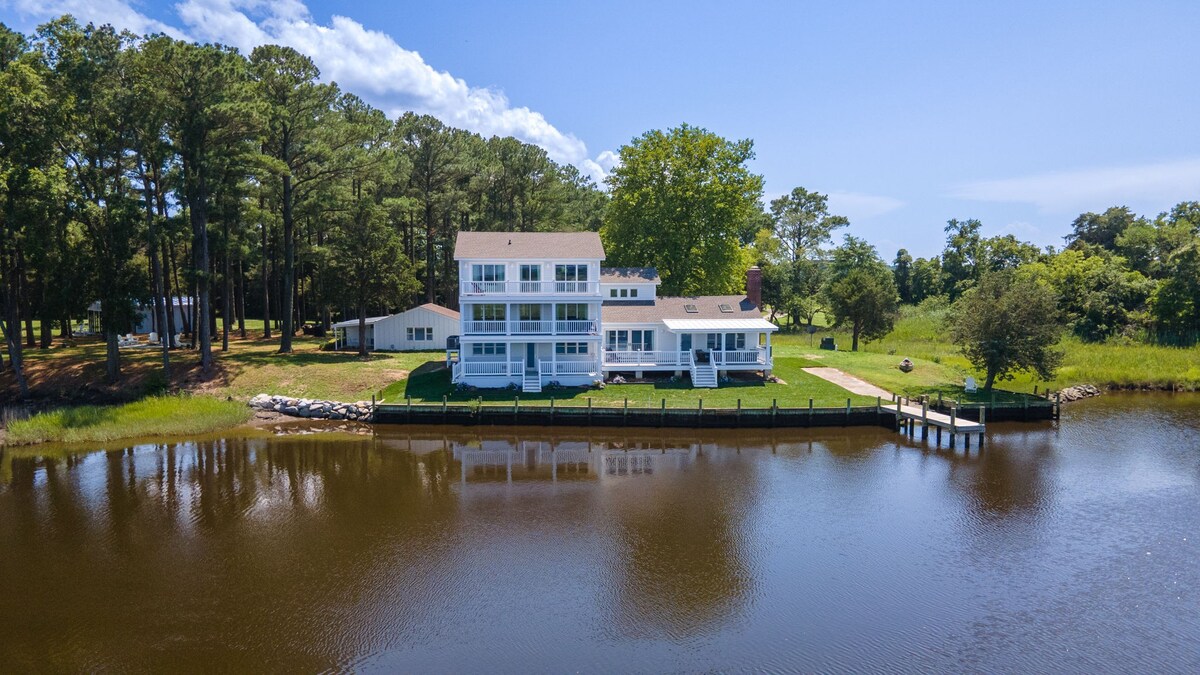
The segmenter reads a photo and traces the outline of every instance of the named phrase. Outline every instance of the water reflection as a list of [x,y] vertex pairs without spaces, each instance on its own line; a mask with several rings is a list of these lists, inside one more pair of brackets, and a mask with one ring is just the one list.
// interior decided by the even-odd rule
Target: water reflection
[[[759,432],[486,428],[390,428],[368,437],[229,437],[0,461],[0,570],[0,610],[7,627],[0,654],[5,670],[164,670],[188,657],[212,670],[529,670],[722,669],[873,670],[904,662],[928,670],[1023,670],[1071,666],[1061,654],[1082,652],[1134,670],[1187,669],[1200,653],[1200,627],[1189,591],[1200,586],[1194,555],[1195,523],[1200,521],[1200,431],[1194,406],[1144,416],[1102,403],[1073,410],[1060,427],[997,424],[985,448],[954,452],[879,429]],[[1168,653],[1154,648],[1154,635],[1177,646]]]

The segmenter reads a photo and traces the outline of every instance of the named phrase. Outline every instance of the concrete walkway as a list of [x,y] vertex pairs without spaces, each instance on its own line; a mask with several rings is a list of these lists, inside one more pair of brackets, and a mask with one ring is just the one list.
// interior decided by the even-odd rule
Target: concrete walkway
[[810,374],[835,384],[855,394],[872,397],[878,397],[890,402],[893,395],[889,392],[858,378],[832,367],[809,367],[802,370]]

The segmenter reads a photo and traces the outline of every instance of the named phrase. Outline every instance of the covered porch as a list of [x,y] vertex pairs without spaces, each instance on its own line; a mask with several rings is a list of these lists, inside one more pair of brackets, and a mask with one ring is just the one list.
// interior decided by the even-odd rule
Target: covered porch
[[452,363],[454,381],[485,387],[500,387],[518,383],[527,391],[555,381],[568,387],[588,384],[601,376],[599,336],[581,336],[575,339],[547,337],[508,342],[493,342],[462,337],[458,362]]
[[604,371],[682,371],[700,368],[721,371],[762,371],[768,376],[773,366],[771,335],[778,327],[764,319],[731,319],[691,320],[664,319],[656,332],[658,336],[653,340],[644,338],[632,341],[608,340],[603,355]]

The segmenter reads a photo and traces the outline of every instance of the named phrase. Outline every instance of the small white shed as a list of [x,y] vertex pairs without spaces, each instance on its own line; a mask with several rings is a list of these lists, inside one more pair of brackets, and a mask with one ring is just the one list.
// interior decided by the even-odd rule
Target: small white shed
[[[136,316],[136,323],[132,328],[132,333],[141,334],[156,332],[162,334],[166,333],[166,326],[160,329],[157,325],[158,321],[153,310],[153,303],[139,303],[135,304]],[[184,317],[185,312],[190,317],[192,306],[192,298],[177,296],[170,298],[176,332],[183,332],[185,323],[191,324],[189,319],[186,323]],[[94,301],[88,308],[88,319],[85,327],[81,325],[82,331],[77,328],[76,333],[100,334],[102,322],[102,309],[100,301]]]
[[[387,316],[371,317],[366,320],[366,343],[369,350],[407,351],[412,350],[441,350],[445,348],[447,338],[459,333],[459,312],[431,303],[426,303],[403,312]],[[359,347],[358,320],[352,319],[333,324],[337,349]]]

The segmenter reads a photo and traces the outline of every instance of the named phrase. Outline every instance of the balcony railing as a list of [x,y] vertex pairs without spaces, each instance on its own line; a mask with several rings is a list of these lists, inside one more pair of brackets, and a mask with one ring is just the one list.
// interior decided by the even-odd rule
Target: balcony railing
[[595,374],[598,370],[596,361],[590,359],[588,360],[558,361],[557,362],[545,361],[541,361],[539,366],[542,378],[549,377],[567,375],[590,375]]
[[455,375],[482,376],[514,376],[522,374],[524,370],[524,364],[520,361],[465,361],[459,363]]
[[460,296],[515,295],[599,295],[600,289],[598,281],[465,281],[460,283]]
[[463,330],[465,334],[472,335],[593,335],[598,333],[597,320],[561,320],[557,321],[543,320],[517,320],[513,321],[493,320],[476,321],[472,320],[463,322]]
[[670,366],[689,367],[691,363],[689,351],[627,351],[605,350],[603,363],[607,366]]
[[726,366],[757,365],[762,366],[770,365],[767,351],[763,346],[752,350],[716,351],[710,352],[714,363],[719,367]]
[[[693,362],[692,352],[686,351],[627,351],[607,350],[602,353],[604,366],[676,366],[682,368],[690,367]],[[766,349],[761,347],[751,350],[721,351],[708,351],[712,363],[718,367],[743,366],[770,366],[770,359]]]

